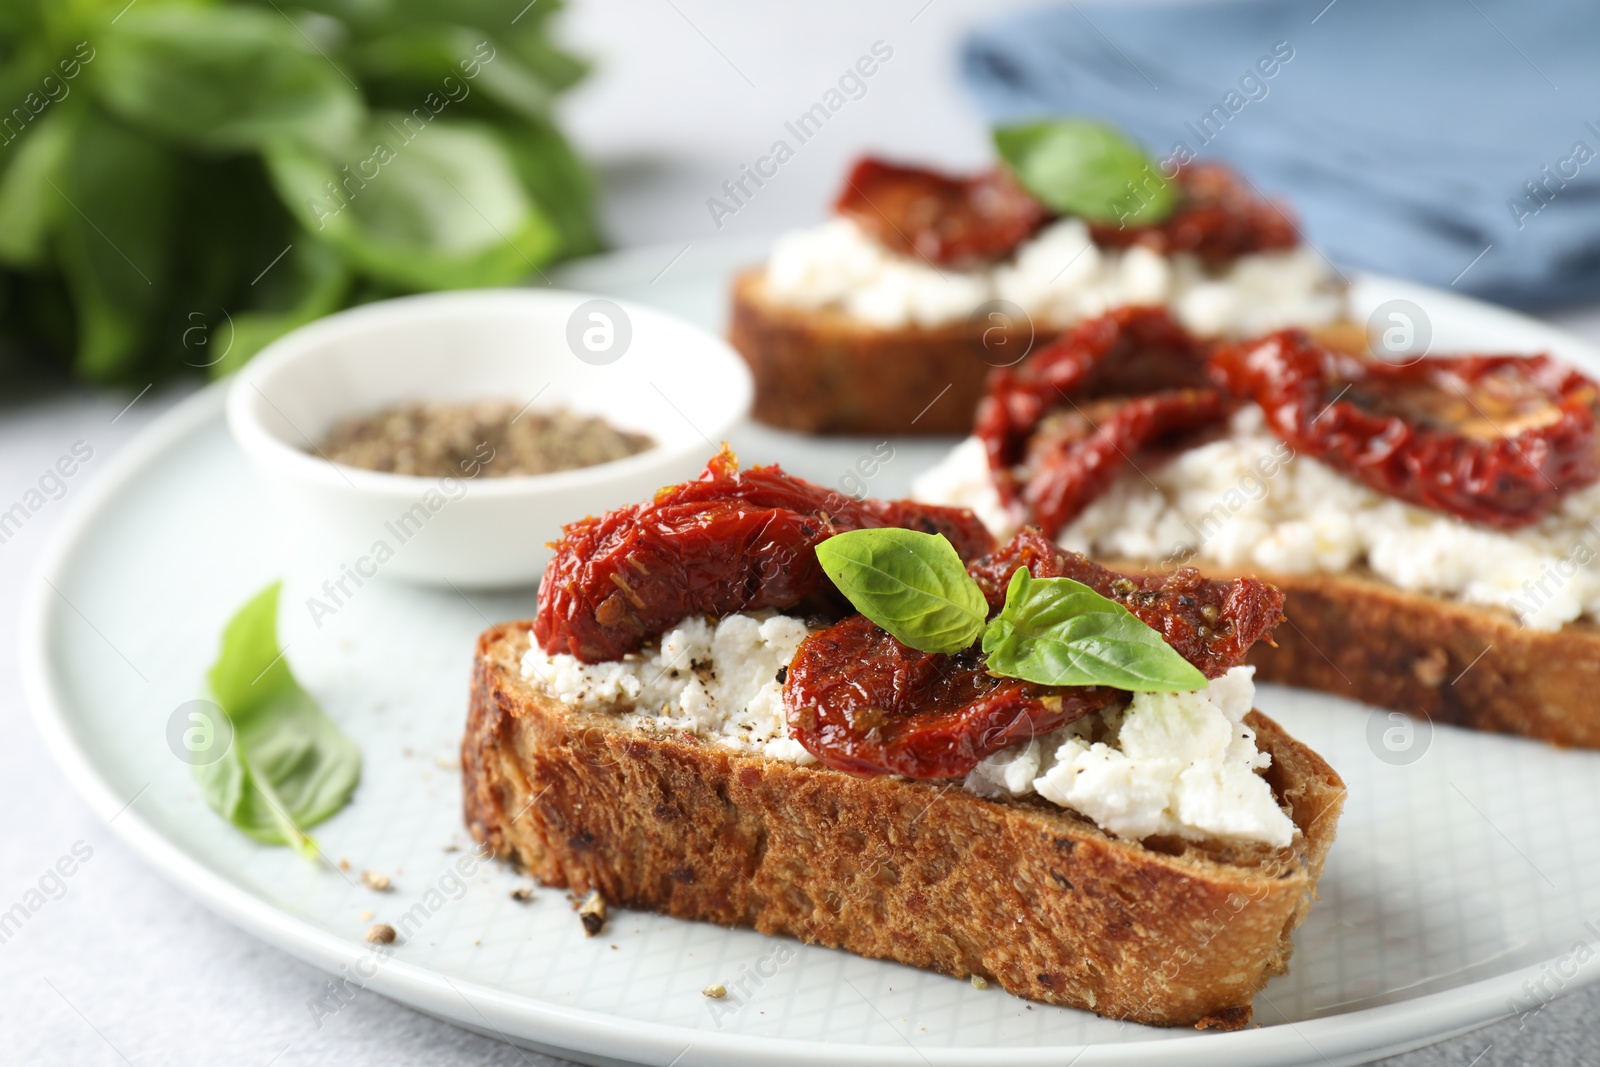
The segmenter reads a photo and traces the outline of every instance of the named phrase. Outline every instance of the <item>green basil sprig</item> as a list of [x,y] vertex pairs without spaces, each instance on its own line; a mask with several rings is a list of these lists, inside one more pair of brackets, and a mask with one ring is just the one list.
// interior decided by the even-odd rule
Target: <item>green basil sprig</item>
[[1012,574],[1003,611],[986,628],[982,642],[991,672],[1047,685],[1104,685],[1128,691],[1181,692],[1205,688],[1207,678],[1164,641],[1160,634],[1119,604],[1069,577],[1034,579],[1024,567]]
[[892,528],[859,530],[836,535],[817,546],[818,562],[855,609],[907,645],[928,652],[953,654],[981,638],[991,673],[1046,685],[1103,685],[1132,692],[1181,692],[1205,688],[1208,680],[1154,630],[1118,603],[1069,578],[1034,579],[1024,568],[1012,575],[1002,612],[986,622],[987,604],[978,584],[968,573],[952,545],[943,536]]
[[1163,176],[1140,146],[1116,129],[1086,119],[1063,118],[998,127],[992,132],[996,150],[1021,184],[1042,202],[1055,211],[1099,222],[1141,225],[1156,223],[1167,217],[1177,205],[1178,193],[1173,183]]
[[214,698],[231,726],[231,744],[221,758],[193,767],[208,805],[248,835],[267,844],[288,844],[309,859],[318,856],[317,845],[305,830],[341,810],[360,780],[361,755],[355,744],[345,737],[295,679],[278,644],[276,622],[280,583],[274,583],[250,600],[225,626],[221,651],[208,676]]

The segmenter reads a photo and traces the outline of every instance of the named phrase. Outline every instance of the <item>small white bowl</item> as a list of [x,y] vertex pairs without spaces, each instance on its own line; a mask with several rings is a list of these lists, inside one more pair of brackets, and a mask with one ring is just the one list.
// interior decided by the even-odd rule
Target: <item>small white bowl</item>
[[[746,365],[724,341],[667,314],[625,302],[590,308],[594,295],[554,290],[515,289],[448,292],[385,301],[341,312],[294,331],[268,346],[238,374],[226,401],[229,429],[266,485],[289,514],[290,526],[368,578],[379,573],[425,583],[455,583],[479,587],[533,583],[540,578],[563,524],[649,498],[657,488],[693,477],[750,408],[753,387]],[[592,467],[536,476],[432,478],[397,475],[336,465],[315,452],[337,421],[408,401],[502,399],[531,402],[529,410],[564,408],[602,417],[616,427],[648,434],[656,444],[642,453]],[[628,331],[632,337],[619,357],[615,347]]]

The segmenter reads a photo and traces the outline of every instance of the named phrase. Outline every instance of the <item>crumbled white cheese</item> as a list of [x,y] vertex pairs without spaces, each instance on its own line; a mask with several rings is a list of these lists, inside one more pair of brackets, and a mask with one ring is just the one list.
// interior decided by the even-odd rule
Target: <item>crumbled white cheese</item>
[[1087,226],[1079,219],[1060,219],[1020,246],[1009,262],[971,272],[938,267],[921,258],[889,251],[848,219],[836,218],[814,228],[787,233],[777,240],[765,274],[769,290],[778,301],[800,308],[833,307],[879,327],[930,326],[963,319],[991,299],[1009,300],[1042,324],[1061,328],[1127,304],[1169,304],[1186,327],[1202,336],[1253,335],[1292,325],[1317,326],[1338,319],[1345,305],[1326,263],[1309,247],[1243,256],[1213,272],[1189,255],[1163,257],[1143,247],[1104,250],[1092,242]]
[[[1183,452],[1164,464],[1142,466],[1142,473],[1121,478],[1060,534],[1062,546],[1103,558],[1217,565],[1221,568],[1297,574],[1339,574],[1361,565],[1398,588],[1510,610],[1531,629],[1554,630],[1582,616],[1600,620],[1600,484],[1570,493],[1556,510],[1532,526],[1513,531],[1491,530],[1443,513],[1406,504],[1365,486],[1312,458],[1299,456],[1265,427],[1260,408],[1249,404],[1236,413],[1228,436]],[[914,497],[927,502],[969,506],[997,533],[1007,534],[1017,526],[994,490],[981,443],[970,438],[913,485]]]
[[[1092,716],[1046,736],[991,755],[967,777],[967,788],[990,798],[1037,793],[1049,801],[1075,809],[1118,836],[1140,837],[1158,834],[1285,843],[1294,830],[1255,771],[1270,759],[1256,751],[1251,731],[1239,723],[1253,699],[1252,668],[1237,668],[1197,694],[1135,694],[1130,707]],[[732,750],[805,765],[816,759],[788,735],[777,671],[791,662],[808,629],[799,618],[764,612],[731,615],[714,624],[701,617],[687,618],[663,635],[658,648],[617,661],[585,665],[568,654],[549,655],[533,645],[521,660],[522,676],[565,703],[618,711],[627,726],[655,733],[688,733]],[[1090,743],[1097,730],[1106,736],[1098,743]]]
[[1187,839],[1256,842],[1282,848],[1292,841],[1296,828],[1258,771],[1270,766],[1270,755],[1257,750],[1254,732],[1242,722],[1254,703],[1253,667],[1235,667],[1204,690],[1185,693],[1135,693],[1125,710],[1103,715],[1102,739],[1092,741],[1094,722],[1085,720],[987,757],[967,778],[966,787],[982,796],[1017,796],[1035,793],[1048,801],[1080,812],[1112,835],[1137,840],[1159,834]]
[[655,732],[688,733],[738,751],[804,764],[815,759],[788,735],[777,672],[789,664],[809,630],[799,618],[769,613],[729,615],[713,625],[701,617],[687,618],[663,635],[656,649],[618,661],[585,664],[568,654],[548,655],[535,645],[522,657],[522,675],[565,703],[604,708],[625,706],[627,725]]

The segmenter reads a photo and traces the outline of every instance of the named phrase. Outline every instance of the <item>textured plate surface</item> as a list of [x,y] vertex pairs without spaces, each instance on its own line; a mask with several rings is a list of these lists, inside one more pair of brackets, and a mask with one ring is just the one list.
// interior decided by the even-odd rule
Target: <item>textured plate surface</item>
[[[534,590],[462,594],[370,580],[314,619],[307,601],[341,575],[340,563],[297,546],[261,494],[221,422],[221,394],[213,387],[173,411],[121,456],[83,501],[41,568],[29,607],[23,665],[37,722],[77,789],[166,876],[244,928],[349,980],[465,1026],[595,1063],[716,1064],[831,1062],[846,1064],[1354,1063],[1457,1033],[1600,977],[1600,850],[1600,756],[1438,727],[1324,696],[1264,687],[1258,703],[1337,767],[1352,791],[1316,908],[1298,934],[1291,973],[1272,982],[1256,1002],[1257,1028],[1228,1035],[1156,1030],[1038,1005],[935,975],[809,946],[774,955],[776,941],[748,932],[620,912],[600,939],[585,939],[563,893],[541,889],[525,904],[508,896],[523,881],[502,866],[476,863],[460,823],[456,761],[473,637],[489,622],[532,613]],[[281,631],[294,671],[365,753],[365,777],[353,803],[316,833],[330,862],[320,867],[240,837],[207,809],[166,735],[175,709],[198,695],[223,622],[254,590],[285,575]],[[641,250],[570,268],[560,283],[648,302],[716,328],[730,269],[760,255],[757,246],[696,247],[669,265],[674,249]],[[1597,372],[1600,358],[1581,342],[1536,323],[1446,294],[1383,279],[1360,279],[1353,294],[1359,311],[1409,298],[1431,317],[1436,347],[1551,349]],[[817,441],[745,426],[733,442],[747,462],[779,460],[797,473],[834,485],[881,443],[863,439]],[[894,440],[892,457],[866,483],[873,495],[896,496],[952,442]],[[361,939],[370,921],[390,921],[407,934],[391,952],[377,953]],[[743,1003],[708,1001],[701,988],[744,981]],[[391,874],[395,890],[377,895],[358,883],[363,868]]]

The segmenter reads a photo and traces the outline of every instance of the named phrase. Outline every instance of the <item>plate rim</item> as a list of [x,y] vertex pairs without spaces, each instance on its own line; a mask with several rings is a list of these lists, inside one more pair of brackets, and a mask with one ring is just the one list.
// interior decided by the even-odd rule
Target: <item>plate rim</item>
[[[1511,1016],[1524,984],[1563,957],[1559,954],[1522,968],[1414,998],[1221,1034],[1188,1034],[1122,1044],[930,1047],[827,1042],[713,1032],[566,1006],[474,981],[457,980],[429,968],[392,957],[364,987],[417,1010],[516,1043],[510,1035],[560,1054],[664,1064],[693,1050],[695,1063],[737,1065],[757,1057],[776,1064],[803,1064],[821,1059],[862,1065],[907,1062],[907,1051],[928,1064],[967,1064],[980,1051],[992,1062],[1029,1066],[1073,1062],[1114,1064],[1183,1057],[1197,1064],[1357,1063],[1435,1043]],[[141,816],[134,806],[142,792],[125,800],[75,736],[72,707],[53,671],[50,634],[64,598],[58,593],[87,534],[102,515],[122,501],[125,487],[207,423],[223,421],[228,380],[223,378],[179,402],[125,444],[68,510],[27,578],[20,616],[19,670],[32,720],[73,790],[123,841],[173,885],[233,925],[329,973],[353,964],[365,954],[361,944],[318,929],[219,875]],[[1509,326],[1543,335],[1585,355],[1593,371],[1600,374],[1600,350],[1584,339],[1538,319],[1455,293],[1383,275],[1351,274],[1352,283],[1402,295],[1418,294],[1502,319]],[[634,248],[579,262],[589,272],[613,259],[632,265],[650,254],[651,248]],[[1568,981],[1564,994],[1600,981],[1600,968]],[[477,1017],[462,1013],[463,1002]]]

